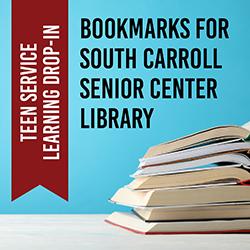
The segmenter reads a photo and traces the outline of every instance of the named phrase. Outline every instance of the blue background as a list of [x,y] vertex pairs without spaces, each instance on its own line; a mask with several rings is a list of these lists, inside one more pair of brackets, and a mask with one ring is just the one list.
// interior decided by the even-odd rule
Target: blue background
[[[135,171],[138,163],[138,158],[142,156],[149,146],[209,127],[224,124],[243,124],[249,120],[250,65],[249,64],[250,52],[249,48],[250,40],[250,20],[249,16],[250,2],[241,0],[235,1],[170,1],[150,0],[107,1],[97,0],[89,1],[71,0],[69,4],[69,67],[70,73],[69,84],[70,112],[69,137],[70,143],[69,152],[70,158],[69,163],[70,199],[67,203],[42,187],[38,187],[14,202],[10,202],[11,173],[10,150],[11,131],[10,114],[11,91],[10,66],[11,44],[10,1],[1,1],[0,12],[1,23],[0,56],[1,82],[0,101],[1,115],[0,130],[1,146],[0,201],[0,213],[107,213],[112,211],[126,209],[108,203],[107,199],[114,193],[117,188],[129,182],[129,175]],[[191,38],[187,40],[142,40],[138,39],[130,40],[80,40],[80,21],[81,17],[93,18],[98,17],[146,17],[188,17],[192,21],[198,17],[226,17],[230,20],[229,40],[209,40],[205,38],[198,40]],[[210,48],[217,47],[219,51],[219,61],[223,66],[223,70],[145,70],[140,67],[136,70],[83,70],[79,68],[80,58],[79,52],[82,47],[136,47],[140,48],[149,47],[206,47]],[[81,100],[79,96],[80,89],[79,81],[82,76],[89,77],[114,77],[135,76],[147,79],[154,77],[215,77],[218,81],[218,100],[170,100],[154,101],[149,99],[123,101],[125,100]],[[125,106],[131,107],[140,106],[155,108],[151,129],[134,130],[120,129],[88,130],[80,129],[80,107],[93,107],[109,107],[113,106],[121,108]]]

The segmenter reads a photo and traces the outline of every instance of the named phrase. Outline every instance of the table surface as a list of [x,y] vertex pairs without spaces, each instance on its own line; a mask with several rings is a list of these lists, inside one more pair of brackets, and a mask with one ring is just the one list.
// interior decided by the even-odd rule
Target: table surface
[[234,249],[246,250],[250,250],[250,234],[209,235],[145,235],[135,234],[117,227],[115,227],[104,222],[104,218],[108,215],[0,215],[0,249],[9,250],[16,249],[20,250],[24,249],[41,250],[39,249],[54,250],[62,250],[66,249],[79,250],[118,250],[141,249],[145,250],[152,249],[168,249],[179,250],[188,249],[192,250],[221,249],[225,250],[229,249],[236,250]]

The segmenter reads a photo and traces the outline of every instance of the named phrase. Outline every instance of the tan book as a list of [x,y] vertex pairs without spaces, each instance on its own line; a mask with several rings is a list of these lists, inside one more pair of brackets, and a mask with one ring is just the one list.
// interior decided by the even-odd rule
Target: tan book
[[245,233],[250,232],[250,219],[221,220],[203,221],[189,221],[167,222],[146,222],[144,221],[134,214],[128,213],[115,212],[108,216],[107,220],[105,221],[111,224],[128,230],[136,233],[145,234],[204,234],[213,233],[211,234],[220,233]]
[[249,127],[250,127],[249,123],[242,126],[221,126],[215,127],[205,130],[192,134],[167,142],[151,147],[147,151],[143,158],[147,158],[180,150],[196,146],[200,146],[206,144],[225,140],[242,139],[246,139],[250,134]]
[[243,203],[227,203],[221,204],[221,203],[209,205],[193,206],[168,207],[157,207],[151,208],[147,207],[143,208],[138,207],[133,209],[133,210],[138,216],[144,220],[149,222],[156,221],[177,221],[204,220],[227,219],[241,219],[246,218],[250,219],[250,202],[246,203],[242,202]]
[[127,187],[134,190],[149,189],[158,188],[163,188],[183,186],[194,185],[211,184],[231,182],[240,182],[241,180],[245,180],[250,179],[250,173],[246,169],[238,167],[226,167],[224,168],[219,168],[207,170],[200,171],[188,172],[173,174],[157,175],[153,176],[139,177],[133,180]]
[[250,201],[250,186],[246,185],[238,185],[220,186],[216,185],[218,186],[183,188],[174,188],[156,189],[144,191],[134,190],[124,187],[119,189],[111,199],[112,202],[128,206],[135,207],[139,206],[143,207],[148,206],[148,207],[155,206],[165,206],[188,205],[205,204],[223,202]]

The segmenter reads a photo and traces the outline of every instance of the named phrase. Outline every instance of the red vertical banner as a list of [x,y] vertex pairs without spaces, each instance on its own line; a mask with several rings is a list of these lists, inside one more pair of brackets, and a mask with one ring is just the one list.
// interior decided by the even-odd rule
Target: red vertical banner
[[12,201],[23,195],[32,189],[40,185],[44,187],[66,200],[68,200],[68,0],[44,0],[40,1],[28,0],[12,0]]

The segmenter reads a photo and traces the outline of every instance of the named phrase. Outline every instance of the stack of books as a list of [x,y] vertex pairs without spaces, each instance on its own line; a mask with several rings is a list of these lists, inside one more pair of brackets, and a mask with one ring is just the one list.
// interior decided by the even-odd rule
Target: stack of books
[[109,223],[139,233],[150,234],[193,233],[219,233],[250,232],[250,160],[248,156],[250,152],[250,122],[242,126],[225,126],[215,127],[149,148],[145,155],[140,161],[138,169],[132,176],[134,178],[132,182],[118,190],[110,200],[111,202],[127,206],[132,208],[132,212],[128,213],[122,212],[114,212],[105,220]]

